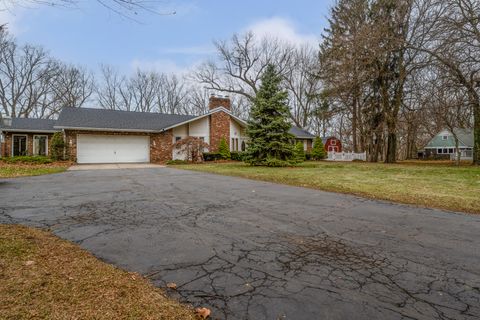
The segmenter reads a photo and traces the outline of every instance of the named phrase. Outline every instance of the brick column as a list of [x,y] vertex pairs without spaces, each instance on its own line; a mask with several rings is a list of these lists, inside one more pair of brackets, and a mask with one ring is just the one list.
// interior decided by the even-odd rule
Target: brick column
[[[230,115],[222,111],[220,111],[211,115],[209,120],[210,126],[210,152],[217,152],[218,150],[221,139],[224,138],[230,147]],[[213,110],[217,108],[222,107],[228,110],[231,110],[231,101],[229,97],[223,97],[219,96],[211,95],[209,101],[209,110]]]

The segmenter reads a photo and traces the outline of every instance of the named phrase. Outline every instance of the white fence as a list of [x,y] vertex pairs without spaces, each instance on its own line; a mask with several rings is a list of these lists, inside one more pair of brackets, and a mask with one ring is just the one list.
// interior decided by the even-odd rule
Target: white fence
[[361,160],[366,161],[366,152],[362,153],[358,153],[338,152],[330,151],[332,152],[328,152],[328,156],[327,160],[330,161],[346,161]]

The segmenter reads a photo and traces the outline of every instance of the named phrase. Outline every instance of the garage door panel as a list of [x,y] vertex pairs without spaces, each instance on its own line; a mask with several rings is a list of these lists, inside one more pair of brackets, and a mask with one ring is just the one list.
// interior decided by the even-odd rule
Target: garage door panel
[[133,162],[144,163],[150,161],[149,156],[149,136],[134,136],[120,135],[116,136],[102,135],[77,135],[77,162],[80,163],[135,163]]

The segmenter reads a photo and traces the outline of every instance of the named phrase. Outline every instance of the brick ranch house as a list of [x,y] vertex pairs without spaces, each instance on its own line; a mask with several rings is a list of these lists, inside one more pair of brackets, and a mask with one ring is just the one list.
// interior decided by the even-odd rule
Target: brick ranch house
[[[68,154],[71,160],[81,164],[92,163],[162,163],[174,159],[183,159],[185,155],[174,147],[175,142],[190,136],[199,137],[209,144],[209,151],[214,152],[218,150],[221,139],[225,138],[229,145],[231,151],[245,151],[247,140],[245,132],[246,122],[231,113],[231,103],[229,98],[212,96],[209,103],[209,112],[200,116],[147,113],[86,108],[63,108],[57,120],[31,119],[14,118],[8,123],[4,123],[0,128],[0,132],[3,137],[2,156],[37,155],[49,155],[49,142],[55,132],[63,132]],[[294,126],[290,132],[295,135],[297,141],[303,141],[305,150],[311,150],[314,136],[308,132]]]

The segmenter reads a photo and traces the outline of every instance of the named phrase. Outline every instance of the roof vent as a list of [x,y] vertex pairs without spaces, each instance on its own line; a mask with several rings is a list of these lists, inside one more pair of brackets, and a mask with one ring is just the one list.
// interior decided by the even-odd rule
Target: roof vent
[[2,118],[4,119],[0,119],[0,123],[2,124],[2,127],[10,127],[12,124],[12,119],[10,118]]

